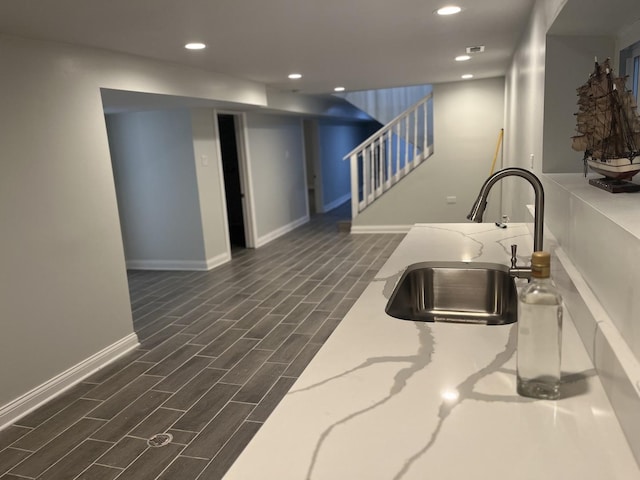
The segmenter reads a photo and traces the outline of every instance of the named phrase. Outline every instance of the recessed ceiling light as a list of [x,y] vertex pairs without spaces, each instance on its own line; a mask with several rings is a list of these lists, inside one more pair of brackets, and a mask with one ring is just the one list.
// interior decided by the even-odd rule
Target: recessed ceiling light
[[288,77],[290,79],[298,79],[302,78],[302,74],[298,73],[291,73],[293,74],[289,74]]
[[468,55],[461,55],[456,57],[455,56],[455,61],[460,61],[458,62],[470,60],[471,57]]
[[189,43],[185,45],[185,48],[191,50],[200,50],[206,48],[206,46],[204,43],[196,42],[192,42],[194,43]]
[[451,15],[459,13],[461,10],[461,8],[457,6],[452,5],[446,6],[440,8],[435,11],[439,15]]
[[465,74],[460,77],[463,79],[469,79],[473,78],[473,75],[471,74]]
[[338,86],[340,87],[335,87],[334,90],[336,92],[341,92],[345,91],[345,87],[344,87]]

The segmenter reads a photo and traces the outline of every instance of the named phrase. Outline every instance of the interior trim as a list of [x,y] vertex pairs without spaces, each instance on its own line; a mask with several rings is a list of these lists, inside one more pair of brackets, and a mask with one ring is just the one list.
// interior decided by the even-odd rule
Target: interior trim
[[0,408],[0,430],[10,425],[81,381],[140,345],[136,333],[132,333],[110,345],[84,360],[50,379]]

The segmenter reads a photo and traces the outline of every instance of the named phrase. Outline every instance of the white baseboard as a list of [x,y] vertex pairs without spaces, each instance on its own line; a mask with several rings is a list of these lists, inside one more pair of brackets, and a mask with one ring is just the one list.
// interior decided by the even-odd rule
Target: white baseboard
[[210,270],[226,263],[232,259],[228,251],[223,253],[218,255],[214,257],[207,259],[206,264],[206,270]]
[[198,260],[127,260],[126,265],[127,269],[136,270],[158,270],[207,271],[230,261],[231,257],[229,252],[225,252],[214,257],[202,261]]
[[346,202],[351,200],[351,193],[347,193],[341,197],[329,203],[324,205],[322,208],[322,212],[318,212],[321,213],[325,213],[330,211],[340,206]]
[[363,226],[351,225],[351,233],[354,234],[384,234],[407,233],[414,225],[361,225]]
[[126,260],[126,268],[133,270],[182,270],[205,271],[210,269],[208,266],[209,260],[147,260]]
[[258,238],[256,242],[256,248],[263,246],[281,236],[293,230],[299,226],[309,222],[310,218],[309,215],[305,215],[305,216],[298,219],[263,236]]
[[0,407],[0,431],[37,408],[65,391],[100,369],[137,347],[139,343],[136,334],[132,333],[47,381],[5,405]]

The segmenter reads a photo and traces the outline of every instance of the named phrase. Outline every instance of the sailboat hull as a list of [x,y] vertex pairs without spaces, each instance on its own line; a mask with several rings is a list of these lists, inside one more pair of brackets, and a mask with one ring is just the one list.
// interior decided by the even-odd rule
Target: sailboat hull
[[633,163],[627,158],[620,158],[608,159],[604,161],[596,160],[587,157],[586,161],[589,167],[594,171],[609,178],[619,180],[629,180],[640,171],[640,163]]

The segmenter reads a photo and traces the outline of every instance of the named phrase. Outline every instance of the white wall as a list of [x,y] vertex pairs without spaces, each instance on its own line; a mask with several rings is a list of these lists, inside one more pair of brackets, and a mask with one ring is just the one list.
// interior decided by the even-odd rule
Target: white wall
[[[507,124],[510,131],[509,160],[520,166],[528,166],[520,160],[530,151],[535,153],[534,169],[541,177],[545,188],[546,204],[545,224],[561,249],[556,251],[556,244],[547,236],[544,247],[552,251],[557,272],[556,280],[565,297],[565,303],[573,318],[638,462],[640,457],[639,423],[637,413],[640,402],[637,385],[640,368],[640,330],[637,323],[640,304],[632,292],[638,278],[635,259],[640,251],[640,235],[632,233],[638,230],[633,199],[625,194],[613,195],[590,186],[580,173],[543,174],[542,171],[567,168],[563,162],[575,162],[576,153],[568,150],[574,118],[575,89],[582,83],[592,68],[593,55],[606,56],[608,51],[616,57],[617,51],[610,52],[612,45],[622,48],[640,39],[640,28],[636,37],[627,32],[618,38],[550,36],[546,42],[546,35],[564,2],[549,0],[537,0],[528,28],[515,54],[507,80]],[[504,205],[521,205],[533,195],[519,188],[504,190]],[[559,257],[580,286],[581,294],[561,271]],[[589,5],[610,9],[610,3],[603,0]],[[527,213],[522,213],[522,219],[527,220]],[[577,0],[573,5],[579,9],[580,5]],[[544,97],[544,110],[540,101]]]
[[299,117],[248,112],[246,116],[246,126],[249,162],[249,172],[253,189],[252,202],[256,220],[256,246],[260,246],[309,220],[302,122]]
[[[387,225],[410,225],[421,222],[467,222],[466,217],[479,192],[481,185],[489,174],[504,116],[504,77],[481,80],[434,85],[434,143],[435,153],[424,163],[356,217],[353,223],[356,227]],[[496,185],[492,190],[485,218],[486,222],[500,219],[500,185]],[[447,196],[456,197],[456,204],[447,204]]]
[[129,268],[184,269],[194,268],[205,269],[206,264],[193,143],[190,111],[175,110],[140,112],[106,115],[107,127],[117,195],[126,261]]
[[[637,217],[633,212],[637,204],[633,194],[610,194],[591,187],[581,175],[576,177],[552,176],[544,184],[554,202],[554,208],[550,211],[547,221],[567,255],[574,263],[587,282],[636,357],[640,362],[640,331],[637,321],[640,310],[640,303],[632,293],[638,275],[634,260],[640,250],[640,240]],[[600,58],[607,56],[618,59],[620,50],[640,40],[640,29],[626,31],[618,37],[550,37],[556,64],[564,63],[570,68],[581,68],[591,71],[594,52],[600,51]],[[566,108],[561,117],[562,104],[558,108],[545,114],[545,133],[548,123],[561,129],[561,118],[568,115]],[[557,161],[551,148],[544,161]],[[545,135],[545,149],[548,140],[553,141],[554,137]],[[552,63],[549,69],[554,74]],[[562,84],[559,78],[556,84]],[[629,33],[635,31],[635,36]]]
[[0,289],[0,408],[129,335],[133,333],[124,257],[113,177],[100,92],[101,87],[266,105],[265,88],[258,84],[181,66],[101,51],[0,35],[0,106],[0,224],[2,228],[0,259],[2,270]]
[[[574,134],[576,102],[575,89],[585,81],[593,67],[593,56],[617,58],[616,44],[622,47],[620,38],[596,36],[591,37],[546,35],[556,16],[547,14],[564,3],[539,0],[535,6],[528,29],[516,51],[507,82],[507,98],[508,124],[510,128],[509,160],[526,157],[527,149],[535,152],[544,151],[543,155],[536,155],[534,166],[535,173],[582,172],[581,154],[570,149],[570,136]],[[618,311],[618,300],[601,285],[597,272],[606,275],[606,264],[616,263],[607,260],[601,266],[595,258],[590,260],[585,251],[592,253],[601,246],[596,234],[586,234],[588,224],[596,224],[593,219],[603,217],[599,212],[587,213],[581,200],[570,194],[556,182],[543,178],[547,189],[546,222],[567,254],[576,264],[577,268],[598,293],[601,302],[612,312]],[[531,194],[514,189],[503,192],[505,207],[519,205]],[[640,335],[625,334],[640,359]],[[624,332],[632,327],[625,325],[624,315],[616,315],[619,329]],[[579,242],[573,240],[578,229],[584,231]],[[627,32],[621,38],[632,43],[635,39]],[[614,232],[607,226],[604,230],[613,237]],[[588,181],[580,179],[577,185],[586,185]],[[532,100],[544,98],[544,109],[541,102]],[[619,238],[625,237],[626,233],[620,233]],[[602,194],[609,200],[610,194]],[[524,221],[529,214],[523,214]],[[527,167],[521,163],[514,164]]]

